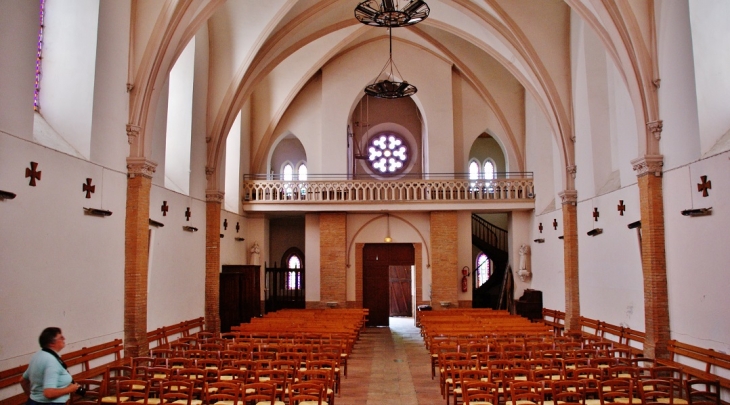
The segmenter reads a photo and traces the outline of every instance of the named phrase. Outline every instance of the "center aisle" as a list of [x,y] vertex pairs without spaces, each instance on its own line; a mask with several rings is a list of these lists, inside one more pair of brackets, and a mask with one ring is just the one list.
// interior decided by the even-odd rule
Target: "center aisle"
[[355,345],[348,366],[348,378],[343,378],[342,396],[336,398],[336,405],[437,405],[441,405],[445,402],[441,396],[437,379],[431,380],[430,358],[418,328],[413,325],[413,318],[390,318],[390,328],[368,328],[360,335],[360,339]]

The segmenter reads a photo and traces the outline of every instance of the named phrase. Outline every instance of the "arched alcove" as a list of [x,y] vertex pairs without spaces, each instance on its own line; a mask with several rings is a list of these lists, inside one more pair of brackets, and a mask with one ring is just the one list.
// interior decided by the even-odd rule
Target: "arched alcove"
[[494,164],[494,173],[508,171],[504,152],[502,148],[495,138],[486,132],[483,132],[471,145],[467,167],[464,168],[464,172],[469,172],[468,164],[474,161],[478,162],[480,174],[483,174],[485,162],[490,161]]
[[307,156],[305,148],[297,136],[291,133],[287,133],[276,143],[271,154],[268,167],[269,173],[276,174],[280,174],[286,162],[290,162],[294,174],[301,164],[306,164],[307,160]]
[[423,171],[422,157],[424,152],[422,139],[423,127],[420,110],[414,101],[409,97],[397,99],[380,99],[364,95],[355,107],[350,118],[350,134],[348,174],[358,177],[368,177],[381,178],[382,174],[377,174],[372,168],[368,160],[368,149],[371,145],[374,137],[392,133],[400,138],[408,151],[408,158],[405,162],[405,167],[387,178],[395,178],[405,175],[420,175]]

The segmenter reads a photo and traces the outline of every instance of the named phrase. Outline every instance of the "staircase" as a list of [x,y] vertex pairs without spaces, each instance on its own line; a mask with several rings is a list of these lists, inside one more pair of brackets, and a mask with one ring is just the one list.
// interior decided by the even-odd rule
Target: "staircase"
[[[486,254],[493,261],[493,272],[488,281],[478,288],[473,289],[472,298],[472,306],[475,308],[491,308],[498,309],[499,301],[499,297],[506,268],[509,260],[508,255],[508,231],[494,225],[478,216],[473,214],[472,217],[472,244]],[[471,278],[475,280],[476,276]]]

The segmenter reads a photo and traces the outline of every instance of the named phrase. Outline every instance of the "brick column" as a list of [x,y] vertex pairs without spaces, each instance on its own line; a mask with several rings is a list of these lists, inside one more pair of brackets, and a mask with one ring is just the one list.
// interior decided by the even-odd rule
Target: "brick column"
[[125,226],[125,276],[124,307],[124,347],[125,357],[147,356],[149,352],[149,346],[147,338],[147,296],[149,245],[149,214],[151,182],[157,164],[143,158],[127,158],[128,175]]
[[220,333],[219,287],[220,274],[220,226],[221,208],[224,197],[224,192],[207,190],[206,193],[206,258],[205,281],[205,318],[206,330]]
[[341,308],[347,305],[346,298],[346,263],[347,241],[347,217],[346,213],[322,213],[320,216],[320,303],[333,302],[337,302]]
[[459,271],[457,252],[458,248],[457,230],[458,224],[456,211],[439,211],[430,213],[430,239],[432,260],[431,261],[431,296],[432,306],[434,310],[442,309],[440,302],[445,301],[450,302],[455,308],[458,304],[459,283],[458,279]]
[[578,255],[577,206],[577,190],[565,190],[559,193],[562,200],[564,251],[565,289],[565,333],[580,332],[580,305],[579,282]]
[[670,336],[666,266],[663,203],[662,168],[663,164],[663,155],[648,155],[632,161],[633,167],[637,173],[640,198],[642,249],[642,264],[644,283],[645,331],[644,356],[651,358],[669,358],[667,347]]

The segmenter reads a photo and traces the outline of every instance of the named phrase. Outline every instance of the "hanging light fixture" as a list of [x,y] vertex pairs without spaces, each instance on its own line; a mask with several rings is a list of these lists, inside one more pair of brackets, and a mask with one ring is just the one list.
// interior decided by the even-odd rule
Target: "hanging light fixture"
[[365,87],[364,92],[370,96],[387,99],[392,99],[412,96],[417,92],[417,88],[413,85],[405,81],[400,82],[395,79],[394,70],[402,77],[392,59],[392,27],[389,31],[389,56],[388,60],[379,74],[373,83]]
[[389,219],[390,217],[388,212],[387,216],[386,221],[387,219],[386,237],[385,236],[384,241],[387,243],[391,243],[392,241],[392,239],[390,235],[390,223]]
[[422,21],[428,17],[430,9],[424,0],[412,0],[401,9],[399,8],[398,0],[366,0],[359,3],[355,10],[355,16],[361,23],[373,26],[396,28],[413,25]]

